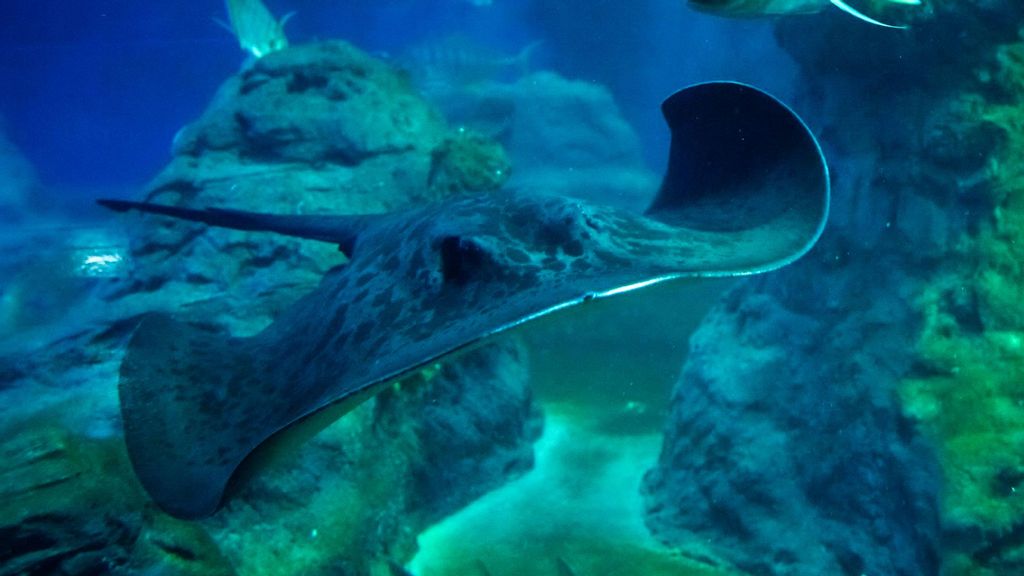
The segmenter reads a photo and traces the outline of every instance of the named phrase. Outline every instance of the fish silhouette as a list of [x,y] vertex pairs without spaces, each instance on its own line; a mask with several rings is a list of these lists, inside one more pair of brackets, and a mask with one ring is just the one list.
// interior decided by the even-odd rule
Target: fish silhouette
[[[884,23],[868,16],[855,8],[844,0],[688,0],[689,5],[698,10],[714,14],[737,17],[752,17],[764,15],[772,15],[816,13],[826,9],[831,5],[861,20],[874,25],[890,28],[905,28],[905,26],[896,26]],[[905,5],[920,5],[922,0],[881,0],[882,3]]]
[[337,244],[351,259],[325,275],[318,287],[284,312],[262,332],[249,338],[229,337],[203,324],[190,324],[159,312],[144,317],[131,337],[120,370],[119,394],[130,461],[144,488],[161,508],[179,518],[201,518],[216,512],[241,464],[286,436],[321,428],[382,388],[445,356],[468,349],[496,334],[564,308],[677,278],[749,275],[769,271],[792,262],[810,249],[823,229],[829,205],[829,173],[817,141],[799,117],[774,97],[743,83],[719,82],[695,85],[670,96],[661,107],[672,133],[668,170],[647,212],[638,213],[568,198],[514,190],[453,198],[439,203],[387,214],[346,216],[276,215],[218,209],[199,209],[102,199],[99,203],[117,211],[135,210],[235,229],[260,230]]
[[284,27],[289,19],[293,16],[294,12],[288,13],[278,21],[261,0],[225,0],[229,18],[229,24],[216,20],[219,24],[235,35],[241,48],[256,58],[260,58],[270,53],[288,48],[288,41],[284,32]]

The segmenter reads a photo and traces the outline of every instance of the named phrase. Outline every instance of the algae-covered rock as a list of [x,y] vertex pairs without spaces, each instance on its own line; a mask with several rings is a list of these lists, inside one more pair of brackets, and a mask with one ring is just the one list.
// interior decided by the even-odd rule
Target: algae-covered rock
[[389,564],[404,564],[416,549],[416,536],[432,522],[462,507],[480,495],[522,473],[532,465],[532,444],[539,432],[521,349],[512,343],[486,347],[434,368],[434,374],[412,378],[357,408],[304,445],[299,446],[241,491],[225,510],[204,523],[241,575],[273,575],[286,573],[367,575]]
[[465,130],[460,130],[436,147],[432,154],[431,170],[428,179],[429,185],[439,197],[466,192],[483,192],[499,188],[508,180],[510,169],[510,161],[502,146],[493,140]]
[[37,420],[6,427],[0,452],[5,465],[0,474],[0,574],[40,574],[71,575],[107,573],[128,563],[133,545],[142,526],[142,494],[130,475],[126,457],[117,440],[91,440],[76,436],[61,428]]
[[[509,170],[500,146],[485,138],[470,138],[449,129],[441,115],[412,89],[403,73],[344,42],[332,41],[290,47],[257,60],[224,83],[204,115],[176,135],[171,164],[147,186],[146,200],[184,206],[216,206],[284,214],[348,214],[385,212],[458,192],[484,192],[501,186]],[[139,262],[128,290],[152,290],[176,281],[192,288],[191,301],[215,295],[249,294],[283,283],[312,286],[328,268],[345,261],[334,246],[269,235],[203,228],[197,225],[131,215],[132,221],[141,222],[132,250]]]
[[[540,436],[542,422],[531,392],[527,357],[524,348],[511,338],[500,343],[440,364],[437,374],[425,384],[382,398],[382,409],[399,400],[399,409],[387,411],[391,425],[412,428],[419,438],[415,464],[412,470],[414,485],[409,512],[417,516],[422,527],[456,511],[478,497],[530,469],[533,463],[533,443]],[[404,413],[418,416],[401,423]]]
[[[6,573],[315,574],[376,574],[411,557],[417,533],[429,523],[530,467],[538,425],[520,352],[510,345],[482,349],[440,367],[429,381],[409,380],[353,412],[307,444],[286,450],[278,465],[246,486],[219,515],[203,523],[180,522],[161,513],[137,486],[120,437],[114,398],[120,352],[139,317],[150,310],[173,309],[175,314],[200,318],[237,337],[257,332],[319,280],[325,271],[346,261],[336,246],[267,235],[217,230],[131,214],[133,276],[59,310],[88,308],[87,322],[60,316],[61,327],[75,330],[55,336],[45,317],[36,316],[51,338],[32,347],[31,357],[5,353],[0,359],[0,386],[6,402],[19,402],[38,390],[48,390],[45,399],[31,402],[33,411],[53,404],[56,397],[75,397],[75,408],[59,418],[48,412],[9,439],[0,476],[1,562]],[[227,82],[206,114],[178,136],[173,162],[146,190],[146,199],[178,205],[221,206],[289,214],[383,212],[452,193],[482,193],[503,183],[509,168],[502,149],[491,140],[454,131],[387,66],[342,42],[291,48],[258,61]]]
[[960,286],[936,284],[922,299],[927,320],[919,344],[920,360],[924,365],[921,374],[907,380],[900,391],[906,412],[938,439],[946,483],[943,505],[947,530],[960,535],[971,532],[997,537],[1024,521],[1024,503],[1016,495],[1016,488],[1024,479],[1024,455],[1016,448],[1024,437],[1024,411],[1016,401],[1024,392],[1024,332],[997,331],[965,332],[955,314],[972,308],[973,303],[956,301]]
[[[787,575],[850,574],[1018,574],[1020,524],[1015,495],[1018,468],[1020,358],[1011,321],[1020,311],[1015,244],[1007,233],[1014,218],[1001,200],[1006,185],[992,181],[993,170],[1019,165],[1020,152],[1001,157],[1008,137],[985,119],[1002,74],[990,66],[1002,57],[996,47],[1017,37],[1024,4],[998,1],[937,3],[906,11],[912,28],[899,34],[854,21],[838,10],[814,16],[818,26],[797,18],[780,19],[774,32],[803,73],[791,103],[820,135],[835,178],[828,230],[807,258],[781,271],[738,285],[691,340],[690,355],[674,391],[663,454],[646,479],[649,524],[657,536],[682,551],[705,546],[753,573]],[[978,237],[1008,244],[982,258],[971,254]],[[999,101],[1018,106],[1020,93]],[[1001,329],[985,334],[985,325],[998,322]]]
[[159,513],[154,513],[147,521],[135,544],[132,557],[127,571],[131,573],[141,573],[151,571],[167,576],[233,576],[236,572],[217,544],[201,525],[176,519]]
[[[946,574],[1018,574],[1021,570],[1020,528],[1024,522],[1016,491],[1021,466],[1020,453],[1021,303],[1021,169],[1024,69],[1018,35],[1024,4],[999,0],[935,2],[907,12],[913,23],[906,34],[884,35],[877,28],[848,26],[838,13],[822,15],[821,26],[811,30],[790,19],[779,24],[776,35],[805,71],[808,83],[815,86],[806,101],[830,118],[827,143],[842,153],[833,155],[835,173],[856,175],[836,182],[832,227],[849,237],[846,246],[868,247],[889,258],[913,280],[888,284],[888,292],[901,294],[901,307],[910,306],[916,324],[901,356],[908,368],[895,383],[885,382],[885,394],[897,394],[908,422],[905,433],[926,439],[943,482],[940,499],[942,571]],[[888,325],[860,328],[882,334],[893,331]],[[870,274],[882,282],[888,276],[877,271]],[[904,245],[889,242],[896,235]]]
[[989,59],[977,69],[983,84],[973,96],[974,106],[964,110],[962,124],[979,124],[999,133],[992,154],[986,157],[986,170],[976,187],[984,193],[984,210],[971,230],[960,240],[958,250],[944,274],[936,278],[918,301],[925,323],[916,347],[920,369],[907,379],[900,391],[907,414],[936,442],[946,484],[942,501],[949,574],[1018,574],[1024,567],[1021,531],[1024,524],[1024,504],[1019,496],[1024,480],[1024,456],[1019,449],[1024,438],[1024,414],[1020,400],[1024,394],[1024,313],[1022,307],[1024,224],[1024,173],[1018,161],[1024,151],[1024,44],[1016,43],[992,49]]
[[[273,465],[256,476],[217,516],[199,523],[172,519],[155,508],[136,482],[120,436],[91,437],[79,432],[79,411],[97,408],[83,399],[41,413],[31,421],[4,430],[0,454],[6,464],[0,478],[0,574],[36,574],[157,573],[173,575],[208,574],[222,575],[335,574],[367,575],[407,561],[416,549],[416,537],[426,526],[530,468],[540,423],[531,395],[523,350],[511,341],[463,355],[459,362],[444,362],[427,375],[411,378],[345,416],[307,443],[285,449]],[[95,381],[113,383],[113,376],[98,370]]]
[[[884,389],[895,384],[910,362],[902,353],[913,337],[909,306],[874,297],[852,303],[848,297],[868,291],[864,261],[833,272],[827,289],[846,304],[837,315],[822,308],[811,283],[823,274],[815,261],[797,263],[785,287],[738,286],[709,315],[691,339],[688,360],[674,388],[661,456],[644,481],[648,525],[657,538],[688,556],[717,555],[751,574],[782,575],[853,574],[934,574],[938,566],[937,481],[926,442],[907,431],[899,406]],[[887,329],[860,330],[862,322]],[[890,283],[872,274],[870,283]]]
[[410,88],[406,79],[387,64],[344,42],[334,41],[296,46],[257,60],[222,86],[212,105],[197,122],[183,129],[175,139],[174,154],[197,157],[209,151],[228,150],[246,158],[313,163],[320,162],[353,165],[374,156],[432,149],[444,134],[445,126],[439,115]]
[[439,103],[454,123],[494,137],[504,145],[513,167],[508,186],[553,194],[561,194],[639,210],[645,209],[659,178],[644,164],[639,136],[623,117],[610,91],[602,85],[565,78],[552,72],[538,72],[523,77],[512,83],[493,82],[475,84],[460,91],[446,94],[446,99]]
[[[74,431],[62,424],[57,411],[49,410],[5,428],[0,454],[5,464],[0,474],[0,575],[44,574],[73,576],[116,573],[133,574],[155,570],[167,575],[211,574],[221,576],[233,575],[233,570],[201,526],[182,523],[152,509],[132,473],[120,437],[93,438]],[[68,406],[57,409],[63,413]]]

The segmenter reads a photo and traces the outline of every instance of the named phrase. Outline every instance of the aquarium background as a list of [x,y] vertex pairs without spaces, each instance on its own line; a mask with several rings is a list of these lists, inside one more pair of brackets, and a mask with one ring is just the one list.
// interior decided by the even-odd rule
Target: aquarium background
[[[0,95],[9,135],[34,162],[42,181],[62,190],[57,199],[65,202],[68,188],[90,199],[96,189],[142,186],[167,162],[171,140],[180,127],[203,111],[217,87],[240,66],[241,56],[235,39],[214,20],[227,21],[226,9],[220,0],[197,1],[188,4],[120,2],[78,3],[12,0],[0,36],[0,71],[6,88]],[[414,46],[440,42],[453,35],[467,37],[495,54],[514,55],[533,41],[543,42],[527,68],[559,70],[578,79],[599,83],[630,97],[618,99],[628,120],[644,133],[644,150],[653,166],[662,164],[665,137],[656,103],[670,92],[692,82],[718,78],[743,79],[779,93],[791,89],[795,69],[787,56],[772,43],[769,23],[725,21],[682,10],[673,2],[639,4],[625,11],[611,1],[586,4],[513,2],[481,7],[463,0],[317,2],[266,3],[275,14],[295,12],[286,29],[293,43],[340,37],[375,55],[401,55]],[[729,52],[715,49],[715,41],[729,36]]]
[[[298,69],[351,82],[366,97],[334,109],[320,105],[315,84],[274,107],[243,76],[255,63],[214,19],[228,19],[222,3],[8,1],[0,27],[0,452],[0,574],[336,574],[369,575],[1022,574],[1024,323],[1022,308],[1024,6],[1010,0],[925,0],[919,7],[862,3],[906,30],[874,27],[831,8],[815,14],[732,20],[694,11],[679,1],[267,1],[274,16],[295,12],[285,28],[291,48],[261,59],[272,90]],[[821,140],[833,177],[833,205],[827,232],[809,255],[783,270],[751,278],[666,284],[545,318],[462,358],[443,363],[362,405],[258,476],[209,520],[181,521],[162,513],[139,488],[126,458],[117,397],[118,368],[131,332],[143,313],[160,310],[203,319],[229,335],[255,334],[342,260],[334,246],[102,213],[93,200],[104,197],[291,213],[363,213],[395,210],[462,194],[487,194],[503,186],[526,187],[642,210],[656,189],[669,145],[658,103],[678,87],[714,79],[740,80],[766,89],[794,107]],[[403,125],[366,113],[384,108],[413,120]],[[348,78],[338,61],[372,71],[365,79]],[[396,143],[403,153],[383,158],[374,151]]]

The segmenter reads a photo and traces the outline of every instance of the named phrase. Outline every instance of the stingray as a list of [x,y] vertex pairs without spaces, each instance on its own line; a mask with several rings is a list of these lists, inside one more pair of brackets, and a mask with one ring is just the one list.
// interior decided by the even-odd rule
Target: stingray
[[315,420],[328,423],[384,387],[448,355],[468,349],[494,335],[560,309],[678,278],[750,275],[780,268],[805,254],[821,235],[829,205],[829,174],[819,144],[799,117],[777,99],[751,86],[730,81],[695,85],[671,95],[661,106],[672,135],[667,172],[647,211],[640,213],[532,191],[510,190],[455,198],[407,210],[375,215],[275,215],[216,208],[199,209],[116,200],[98,201],[116,211],[135,210],[235,229],[264,231],[337,244],[350,260],[325,274],[318,287],[279,315],[265,330],[249,338],[230,337],[206,325],[179,320],[163,312],[143,317],[130,339],[120,369],[119,394],[128,454],[141,484],[156,503],[173,516],[190,519],[208,517],[222,506],[242,464],[288,431]]

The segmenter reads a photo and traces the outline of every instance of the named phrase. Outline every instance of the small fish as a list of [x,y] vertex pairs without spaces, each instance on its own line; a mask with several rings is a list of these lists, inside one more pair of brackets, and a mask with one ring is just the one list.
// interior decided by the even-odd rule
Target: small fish
[[284,26],[295,13],[291,11],[278,21],[260,0],[226,0],[230,24],[217,21],[236,36],[242,49],[255,57],[260,58],[270,53],[287,48],[288,41],[284,33]]
[[[804,14],[820,12],[832,5],[859,19],[872,24],[889,28],[906,28],[906,26],[896,26],[884,23],[870,17],[859,11],[850,5],[844,0],[688,0],[688,5],[697,10],[720,15],[734,17],[754,17],[764,15]],[[882,4],[920,5],[922,0],[880,0]]]
[[427,91],[464,87],[514,74],[524,75],[528,70],[531,58],[543,42],[539,41],[531,42],[514,55],[502,54],[464,36],[454,35],[416,45],[398,57],[398,65],[409,73],[418,87]]

